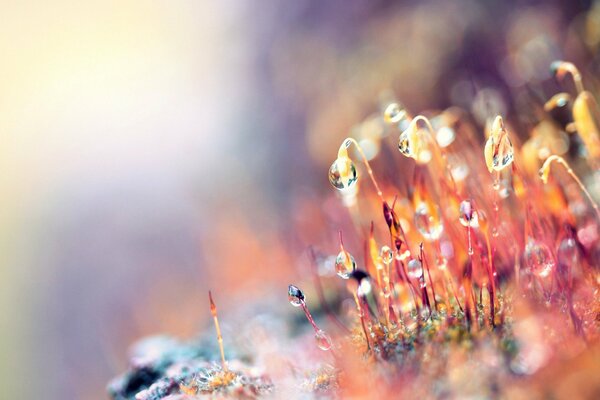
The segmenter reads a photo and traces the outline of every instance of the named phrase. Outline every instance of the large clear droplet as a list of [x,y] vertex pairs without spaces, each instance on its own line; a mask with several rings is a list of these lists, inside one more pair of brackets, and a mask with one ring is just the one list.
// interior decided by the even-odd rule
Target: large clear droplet
[[317,343],[317,346],[322,350],[326,351],[330,349],[332,345],[332,343],[331,339],[327,333],[320,329],[315,332],[315,339]]
[[388,246],[383,246],[380,251],[380,256],[382,260],[383,263],[387,265],[391,263],[393,259],[393,253],[392,249]]
[[335,265],[337,275],[344,279],[349,279],[350,275],[356,268],[356,264],[354,259],[352,255],[346,251],[343,250],[339,252],[336,258]]
[[305,303],[305,297],[302,291],[297,287],[293,285],[289,285],[288,290],[288,299],[293,306],[298,307]]
[[459,220],[462,225],[466,227],[478,227],[479,223],[478,214],[475,210],[471,201],[469,200],[465,200],[461,202],[459,212]]
[[525,250],[525,262],[531,272],[543,278],[549,276],[555,265],[555,261],[549,248],[543,243],[529,237]]
[[335,160],[332,164],[329,170],[328,177],[331,184],[336,188],[340,190],[346,189],[353,186],[357,180],[357,172],[354,164],[349,157],[340,157]]
[[439,239],[443,231],[443,225],[441,220],[439,217],[440,212],[438,207],[434,205],[428,205],[428,203],[422,202],[416,208],[414,218],[416,228],[427,241],[434,241]]
[[408,262],[407,267],[407,272],[408,276],[412,278],[417,279],[421,277],[423,273],[422,264],[419,260],[415,259],[413,259]]

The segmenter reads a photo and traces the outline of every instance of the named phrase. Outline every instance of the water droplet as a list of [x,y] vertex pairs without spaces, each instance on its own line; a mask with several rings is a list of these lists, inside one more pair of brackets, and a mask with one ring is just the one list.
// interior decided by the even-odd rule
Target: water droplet
[[317,346],[322,350],[326,351],[330,349],[332,345],[332,343],[331,339],[327,333],[320,329],[315,332],[315,339],[317,343]]
[[489,171],[501,171],[512,163],[514,159],[514,151],[513,146],[503,125],[502,118],[498,116],[494,122],[492,127],[491,134],[488,139],[485,146],[484,153],[487,166]]
[[408,157],[412,157],[412,154],[410,140],[408,131],[404,131],[400,134],[399,139],[398,149],[404,156]]
[[404,156],[412,158],[419,164],[427,164],[432,158],[433,154],[430,149],[431,145],[431,138],[427,130],[417,127],[413,121],[399,136],[398,149]]
[[557,253],[557,257],[559,265],[562,265],[570,268],[579,264],[580,255],[577,243],[574,238],[564,238],[559,245]]
[[380,256],[384,264],[388,265],[392,262],[393,258],[393,253],[392,249],[388,246],[383,246],[380,251]]
[[304,304],[305,302],[305,297],[302,291],[297,287],[293,285],[289,285],[288,290],[288,299],[293,306],[298,307]]
[[354,259],[352,255],[346,251],[342,249],[339,253],[336,258],[335,264],[335,268],[337,275],[344,279],[349,279],[350,275],[356,268],[356,264]]
[[413,259],[408,262],[407,267],[407,272],[408,276],[412,278],[417,279],[421,277],[423,273],[422,264],[419,260],[415,259]]
[[416,228],[426,240],[433,241],[438,240],[443,231],[443,225],[441,219],[439,218],[440,212],[438,207],[434,205],[430,205],[425,202],[421,202],[416,208],[414,218]]
[[543,278],[549,276],[555,265],[555,261],[549,248],[543,243],[530,238],[529,237],[525,250],[525,262],[531,272]]
[[401,121],[401,120],[407,116],[406,111],[402,109],[398,103],[390,103],[384,111],[384,121],[387,123],[397,123]]
[[356,183],[357,179],[357,172],[354,164],[349,157],[340,157],[335,160],[330,167],[328,175],[330,183],[336,188],[340,190],[345,189],[351,187]]
[[460,205],[460,211],[459,220],[462,225],[466,227],[479,227],[478,213],[474,208],[472,202],[469,200],[463,200]]

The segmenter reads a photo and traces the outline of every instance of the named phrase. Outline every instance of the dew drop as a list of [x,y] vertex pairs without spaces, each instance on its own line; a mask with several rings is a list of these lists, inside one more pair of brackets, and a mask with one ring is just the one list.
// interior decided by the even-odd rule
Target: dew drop
[[288,290],[288,299],[293,306],[298,307],[304,304],[305,302],[305,297],[302,291],[297,287],[293,285],[289,285]]
[[[514,151],[513,146],[503,125],[499,116],[494,123],[493,132],[487,140],[484,151],[487,166],[489,171],[501,171],[512,163],[514,159]],[[497,122],[499,117],[500,122]]]
[[392,262],[393,258],[393,253],[392,249],[388,246],[383,246],[380,251],[380,256],[384,264],[388,265]]
[[402,109],[398,103],[390,103],[386,108],[383,115],[385,123],[399,123],[402,119],[406,117],[406,111]]
[[569,267],[575,266],[579,264],[580,255],[577,243],[574,238],[565,238],[560,242],[557,252],[557,259],[559,264],[564,266]]
[[478,227],[479,225],[478,213],[474,208],[472,202],[469,200],[463,200],[460,205],[460,211],[459,220],[462,225],[466,227]]
[[525,250],[525,262],[531,272],[543,278],[549,276],[555,265],[555,261],[549,248],[544,244],[529,237]]
[[331,349],[332,343],[331,339],[327,333],[320,329],[315,332],[315,339],[317,343],[317,345],[320,349],[326,351]]
[[421,277],[423,273],[422,264],[419,260],[415,259],[413,259],[408,262],[407,267],[407,272],[408,276],[412,278],[417,279]]
[[412,157],[413,155],[411,149],[409,134],[407,130],[405,130],[400,134],[399,139],[398,149],[404,156],[408,157]]
[[328,177],[331,184],[336,188],[340,190],[346,189],[354,186],[357,180],[357,172],[354,164],[349,157],[340,157],[333,162],[329,170]]
[[344,250],[339,252],[336,258],[335,264],[335,268],[337,275],[344,279],[349,279],[350,275],[356,268],[356,264],[355,260],[351,254]]
[[443,231],[443,225],[441,219],[438,217],[440,213],[439,208],[434,205],[428,205],[428,203],[422,202],[416,207],[414,218],[415,226],[425,239],[429,241],[434,241],[440,238]]

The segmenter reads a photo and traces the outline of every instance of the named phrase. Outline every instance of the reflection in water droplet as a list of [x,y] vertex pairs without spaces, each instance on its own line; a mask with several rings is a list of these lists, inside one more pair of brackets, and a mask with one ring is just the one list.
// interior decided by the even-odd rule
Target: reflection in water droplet
[[541,277],[546,277],[550,275],[555,265],[555,261],[549,248],[543,243],[529,237],[525,250],[525,262],[531,272]]
[[460,209],[459,220],[462,225],[466,227],[478,227],[479,225],[478,214],[473,207],[471,200],[463,200],[460,205]]
[[505,130],[502,129],[499,133],[493,133],[487,140],[484,151],[486,158],[486,162],[487,166],[490,171],[501,171],[512,163],[514,159],[514,153],[513,146]]
[[383,262],[383,263],[387,265],[391,263],[393,258],[393,253],[392,249],[388,246],[382,246],[381,250],[380,251],[380,256]]
[[345,189],[351,187],[356,183],[357,179],[357,172],[354,163],[347,157],[342,157],[336,159],[332,164],[329,170],[328,177],[331,184],[336,188],[340,190]]
[[441,219],[439,218],[440,212],[438,207],[434,205],[428,205],[428,203],[422,202],[416,208],[414,218],[416,227],[426,240],[433,241],[438,240],[443,231],[443,225]]
[[401,121],[401,120],[407,116],[406,111],[402,109],[398,103],[390,103],[384,111],[384,121],[387,123],[397,123]]
[[349,279],[350,275],[356,268],[356,264],[354,259],[352,255],[346,251],[343,250],[339,252],[336,258],[335,264],[335,268],[337,275],[344,279]]
[[412,154],[410,141],[408,131],[404,131],[400,134],[399,139],[398,149],[404,156],[408,157],[412,157]]
[[407,272],[408,276],[412,278],[417,279],[421,277],[423,273],[422,264],[419,260],[415,259],[413,259],[408,262],[407,267]]
[[558,248],[557,255],[558,264],[566,267],[571,268],[579,264],[580,257],[578,248],[577,243],[573,238],[566,238],[561,241]]
[[298,307],[305,303],[305,297],[302,291],[297,287],[293,285],[289,285],[288,290],[288,299],[293,306]]
[[330,349],[332,345],[331,338],[322,330],[320,329],[315,332],[315,339],[317,343],[317,346],[322,350],[326,351]]
[[398,149],[404,156],[412,158],[419,164],[426,164],[432,159],[433,154],[430,148],[431,146],[431,139],[427,130],[413,126],[410,126],[399,135]]

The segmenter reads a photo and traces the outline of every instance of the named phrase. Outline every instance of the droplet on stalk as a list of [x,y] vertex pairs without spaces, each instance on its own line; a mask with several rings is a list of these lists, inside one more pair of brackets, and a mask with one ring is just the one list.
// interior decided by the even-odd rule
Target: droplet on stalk
[[554,258],[549,248],[543,243],[532,238],[528,238],[525,250],[525,260],[526,264],[532,273],[540,277],[544,278],[550,275],[550,274],[554,268],[555,264]]
[[417,259],[411,259],[407,264],[407,272],[408,276],[414,279],[419,279],[423,274],[422,262]]
[[340,251],[337,256],[335,262],[335,268],[337,275],[344,279],[349,279],[350,275],[356,268],[356,263],[354,257],[350,253],[346,251],[344,247],[343,240],[342,232],[340,229],[339,233]]
[[357,173],[355,165],[349,157],[338,157],[332,164],[329,170],[329,174],[328,175],[330,183],[337,189],[342,190],[352,187],[357,182]]
[[382,246],[380,253],[380,256],[384,264],[388,265],[392,262],[393,258],[393,253],[392,249],[388,246]]
[[484,153],[487,167],[490,172],[495,171],[501,171],[512,163],[514,159],[514,151],[513,146],[509,138],[501,116],[497,116],[492,125],[489,138],[488,138],[484,149]]
[[290,301],[291,305],[295,307],[299,307],[305,304],[305,297],[303,293],[299,288],[295,286],[290,284],[288,288],[288,300]]
[[320,329],[318,329],[315,333],[315,339],[317,343],[317,346],[322,350],[326,351],[331,349],[332,343],[331,339],[327,333]]
[[429,241],[434,241],[440,238],[443,231],[443,225],[441,220],[439,207],[431,203],[425,202],[421,202],[416,206],[414,218],[415,226],[424,238]]
[[391,103],[385,108],[383,116],[385,122],[390,124],[394,124],[399,123],[402,119],[406,117],[407,115],[406,111],[397,103]]
[[580,254],[579,249],[577,243],[575,239],[571,237],[563,238],[558,247],[557,254],[557,259],[559,266],[562,266],[566,268],[572,268],[578,265],[580,261]]
[[460,205],[460,211],[459,220],[462,225],[466,227],[478,227],[479,225],[478,213],[474,208],[472,202],[469,200],[463,200]]
[[430,144],[431,138],[429,133],[425,129],[417,127],[413,122],[409,127],[400,134],[398,148],[401,153],[405,156],[414,159],[419,164],[427,164],[433,158],[433,153],[430,148]]
[[288,299],[293,306],[297,307],[301,307],[304,312],[307,319],[313,328],[315,332],[315,338],[317,345],[320,349],[325,351],[330,350],[332,346],[330,337],[322,330],[318,327],[308,309],[305,302],[305,297],[303,293],[299,288],[295,286],[290,284],[288,287]]
[[349,279],[350,275],[356,268],[356,263],[354,258],[351,254],[344,250],[341,250],[337,256],[335,263],[335,267],[337,275],[344,279]]

